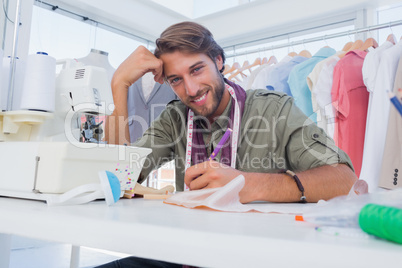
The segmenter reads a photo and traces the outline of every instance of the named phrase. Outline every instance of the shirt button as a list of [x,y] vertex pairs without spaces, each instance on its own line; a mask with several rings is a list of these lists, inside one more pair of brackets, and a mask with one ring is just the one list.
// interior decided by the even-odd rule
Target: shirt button
[[316,132],[314,135],[313,133],[313,138],[319,138],[319,136]]

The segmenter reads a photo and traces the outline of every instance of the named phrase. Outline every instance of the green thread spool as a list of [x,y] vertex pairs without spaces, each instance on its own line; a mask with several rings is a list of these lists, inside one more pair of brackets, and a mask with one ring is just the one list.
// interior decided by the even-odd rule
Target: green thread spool
[[398,209],[398,208],[379,205],[371,204],[366,204],[361,210],[359,216],[359,224],[362,230],[368,233],[376,236],[382,238],[402,244],[402,209]]

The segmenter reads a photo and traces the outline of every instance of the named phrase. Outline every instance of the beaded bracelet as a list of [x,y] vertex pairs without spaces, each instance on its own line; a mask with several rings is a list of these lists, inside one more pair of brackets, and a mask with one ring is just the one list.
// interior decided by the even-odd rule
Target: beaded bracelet
[[282,170],[282,173],[285,173],[293,178],[296,183],[298,188],[300,191],[302,195],[299,202],[302,203],[307,203],[306,196],[305,198],[304,192],[304,188],[300,180],[296,174],[292,171],[288,170]]

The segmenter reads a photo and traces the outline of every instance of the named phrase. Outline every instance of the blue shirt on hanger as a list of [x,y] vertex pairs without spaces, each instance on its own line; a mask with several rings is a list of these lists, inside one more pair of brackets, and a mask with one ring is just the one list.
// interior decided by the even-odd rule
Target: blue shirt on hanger
[[315,54],[309,59],[299,64],[293,68],[289,75],[288,82],[291,92],[295,100],[295,104],[308,116],[315,122],[317,122],[317,116],[314,112],[312,107],[312,103],[311,92],[308,86],[307,81],[307,77],[312,71],[317,63],[321,61],[330,56],[334,55],[336,52],[333,48],[327,47],[323,47]]
[[292,96],[289,86],[287,81],[288,81],[289,74],[294,67],[302,62],[303,62],[308,59],[308,58],[300,56],[295,56],[288,62],[281,65],[276,66],[268,75],[266,88],[269,90],[273,90],[285,93],[289,95],[290,96]]

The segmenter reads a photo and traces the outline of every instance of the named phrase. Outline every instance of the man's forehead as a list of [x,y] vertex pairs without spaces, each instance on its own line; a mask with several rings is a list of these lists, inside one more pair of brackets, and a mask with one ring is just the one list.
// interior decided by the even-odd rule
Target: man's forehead
[[160,56],[160,58],[162,61],[165,74],[169,75],[171,74],[167,74],[171,72],[184,71],[190,69],[199,63],[202,63],[207,61],[211,59],[205,54],[201,53],[183,53],[179,51],[175,51],[177,52],[169,53],[165,53]]
[[167,52],[160,55],[160,59],[165,62],[166,61],[167,63],[171,61],[173,57],[174,58],[185,58],[189,59],[204,58],[209,58],[207,54],[203,53],[188,52],[186,51],[176,50],[172,52]]

